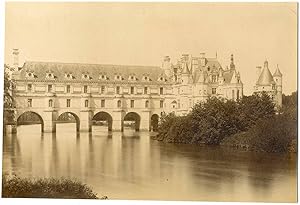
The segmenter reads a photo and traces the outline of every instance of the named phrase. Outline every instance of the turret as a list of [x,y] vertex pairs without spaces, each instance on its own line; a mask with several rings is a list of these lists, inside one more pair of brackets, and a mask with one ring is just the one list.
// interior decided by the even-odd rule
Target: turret
[[276,84],[276,90],[277,104],[280,108],[282,105],[282,73],[281,73],[279,68],[277,64],[277,67],[273,75],[273,78]]
[[230,69],[231,70],[235,69],[234,59],[233,54],[231,54],[231,58]]
[[181,75],[182,83],[184,84],[188,84],[189,80],[189,75],[188,64],[189,63],[185,62],[184,61]]

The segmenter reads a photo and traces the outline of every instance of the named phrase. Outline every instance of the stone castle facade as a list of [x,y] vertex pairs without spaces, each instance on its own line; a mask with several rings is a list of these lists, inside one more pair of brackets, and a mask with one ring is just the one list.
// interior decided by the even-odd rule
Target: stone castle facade
[[[232,54],[230,64],[227,68],[222,67],[216,58],[206,58],[204,52],[198,57],[184,54],[176,63],[172,63],[168,56],[164,57],[162,67],[89,64],[45,62],[37,62],[27,61],[21,68],[14,64],[17,68],[13,75],[16,85],[16,96],[17,118],[26,112],[35,112],[43,122],[42,131],[55,132],[55,125],[62,113],[70,113],[76,117],[78,131],[90,131],[95,116],[101,116],[109,121],[112,130],[123,130],[125,120],[133,120],[138,121],[136,130],[152,130],[153,124],[163,112],[168,113],[173,112],[179,115],[184,115],[188,113],[195,103],[205,100],[210,96],[218,96],[234,100],[241,98],[243,94],[243,85],[240,74],[236,69]],[[16,61],[18,52],[14,50],[15,59]]]

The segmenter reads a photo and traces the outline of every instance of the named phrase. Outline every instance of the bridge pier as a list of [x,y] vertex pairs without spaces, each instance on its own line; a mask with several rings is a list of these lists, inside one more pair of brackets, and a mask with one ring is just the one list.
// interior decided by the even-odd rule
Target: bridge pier
[[140,130],[149,131],[150,129],[150,111],[146,110],[144,111],[143,112],[142,110],[141,115]]
[[83,132],[91,132],[92,130],[92,115],[91,111],[87,110],[81,110],[80,113],[80,131]]
[[55,117],[55,113],[52,111],[44,111],[43,116],[43,123],[41,125],[41,131],[44,132],[56,132],[55,119],[56,119]]
[[112,118],[113,119],[112,128],[113,131],[122,131],[122,126],[123,112],[120,110],[116,111],[115,111],[111,114],[113,115]]

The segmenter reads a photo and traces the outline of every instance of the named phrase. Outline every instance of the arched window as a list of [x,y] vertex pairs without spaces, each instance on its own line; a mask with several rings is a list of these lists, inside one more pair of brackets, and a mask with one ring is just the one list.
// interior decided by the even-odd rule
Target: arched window
[[53,100],[51,98],[48,103],[49,108],[50,107],[53,107]]
[[89,105],[89,101],[87,100],[85,100],[85,107],[88,107]]
[[121,106],[121,100],[118,100],[117,103],[117,107],[120,108]]
[[149,106],[149,101],[147,99],[145,102],[145,108],[148,108]]

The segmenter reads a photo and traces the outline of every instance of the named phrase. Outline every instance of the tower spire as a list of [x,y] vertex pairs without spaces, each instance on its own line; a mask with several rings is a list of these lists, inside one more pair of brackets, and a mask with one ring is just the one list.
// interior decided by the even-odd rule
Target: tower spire
[[234,59],[233,54],[231,54],[231,58],[230,69],[235,69]]

